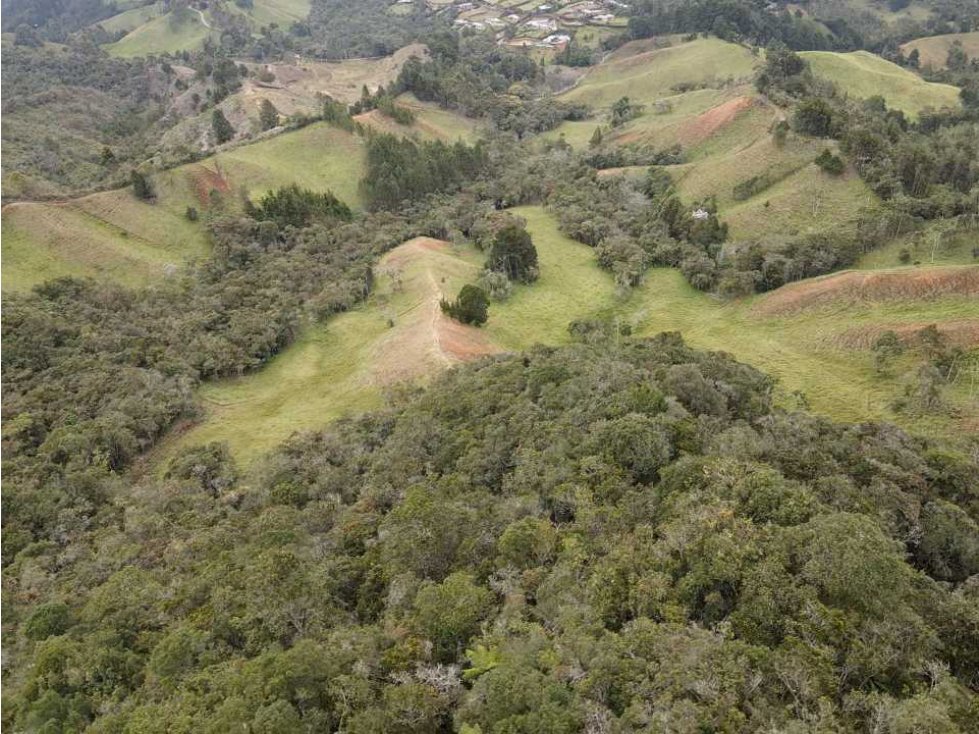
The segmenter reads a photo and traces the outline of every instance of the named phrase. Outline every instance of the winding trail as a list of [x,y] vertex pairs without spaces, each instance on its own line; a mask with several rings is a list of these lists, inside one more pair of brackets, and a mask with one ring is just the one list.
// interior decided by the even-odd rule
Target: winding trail
[[208,20],[206,18],[201,10],[197,8],[190,8],[199,15],[200,20],[204,27],[210,30],[212,27]]

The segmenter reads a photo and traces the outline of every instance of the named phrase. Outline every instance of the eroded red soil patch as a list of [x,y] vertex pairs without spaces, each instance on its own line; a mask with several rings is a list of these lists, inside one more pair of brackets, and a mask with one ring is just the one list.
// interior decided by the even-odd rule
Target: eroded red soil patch
[[[891,324],[884,323],[855,327],[847,330],[833,337],[832,342],[834,346],[856,349],[869,349],[880,335],[887,331],[894,331],[905,344],[913,343],[919,331],[932,324],[932,322],[915,323]],[[969,348],[979,345],[979,319],[962,319],[936,323],[936,327],[946,338],[951,345]]]
[[697,144],[709,138],[722,128],[733,122],[741,112],[750,108],[755,104],[755,98],[748,96],[739,96],[702,113],[689,122],[683,125],[678,132],[678,141],[685,146]]
[[222,193],[226,193],[231,190],[230,184],[220,171],[220,169],[212,170],[203,166],[196,166],[188,172],[197,200],[204,206],[209,206],[211,191],[215,190]]
[[916,270],[875,271],[847,271],[824,277],[787,285],[769,294],[753,309],[756,314],[766,316],[788,315],[825,306],[863,302],[868,303],[901,300],[928,300],[948,296],[979,297],[979,266],[939,267]]

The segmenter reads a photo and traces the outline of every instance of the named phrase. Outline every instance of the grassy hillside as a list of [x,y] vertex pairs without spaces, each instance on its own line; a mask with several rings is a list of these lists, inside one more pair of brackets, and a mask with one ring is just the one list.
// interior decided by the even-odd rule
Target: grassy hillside
[[397,99],[398,106],[409,110],[415,115],[415,122],[408,126],[398,124],[376,110],[357,116],[358,121],[378,131],[428,140],[441,140],[447,142],[454,142],[460,140],[472,143],[480,136],[480,123],[453,111],[444,109],[433,103],[420,101],[412,93],[405,93]]
[[347,203],[357,207],[361,202],[358,188],[365,162],[363,141],[356,136],[323,123],[316,123],[300,130],[272,137],[257,143],[219,153],[203,165],[210,170],[219,170],[229,190],[237,191],[244,187],[251,196],[259,195],[271,188],[296,183],[301,186],[317,190],[330,190]]
[[682,84],[718,88],[724,80],[750,78],[758,61],[746,48],[714,38],[698,40],[664,48],[656,48],[651,41],[638,41],[627,44],[613,54],[603,63],[593,68],[574,88],[562,96],[566,99],[583,102],[597,108],[607,107],[623,96],[644,103],[651,103],[658,99],[676,95],[675,86]]
[[959,91],[955,86],[926,82],[912,72],[866,51],[843,53],[813,51],[800,54],[809,62],[814,73],[837,84],[841,90],[854,97],[863,98],[882,95],[890,106],[902,110],[913,118],[924,108],[959,107]]
[[731,239],[736,241],[758,239],[783,240],[794,235],[851,229],[862,210],[876,206],[878,200],[857,174],[851,172],[839,177],[827,175],[811,162],[797,171],[775,183],[769,188],[742,202],[735,202],[720,209],[723,220],[729,224]]
[[930,66],[936,69],[945,68],[949,49],[956,44],[960,44],[970,59],[979,57],[979,30],[969,33],[962,33],[948,34],[917,39],[904,44],[900,47],[905,56],[909,55],[913,50],[917,49],[920,56],[920,63],[922,67]]
[[227,442],[235,454],[247,462],[299,430],[316,428],[347,413],[378,407],[384,388],[400,380],[424,378],[461,359],[492,351],[484,332],[450,321],[441,314],[437,303],[444,293],[450,297],[479,273],[474,252],[456,253],[445,243],[425,239],[409,242],[388,254],[375,269],[378,286],[368,302],[321,325],[310,327],[294,345],[256,374],[207,386],[201,392],[207,415],[204,422],[165,444],[159,452],[165,456],[180,446],[217,440]]
[[97,24],[110,33],[123,32],[128,33],[163,15],[165,11],[162,2],[157,2],[148,5],[144,5],[126,10],[116,15],[101,21]]
[[136,286],[162,276],[166,265],[180,263],[207,251],[202,224],[189,222],[184,215],[188,206],[206,210],[211,190],[219,191],[228,205],[237,206],[241,189],[254,198],[275,187],[295,183],[316,190],[331,190],[350,205],[360,205],[358,186],[364,163],[363,141],[351,134],[321,123],[224,152],[206,160],[153,175],[157,199],[151,204],[137,200],[129,189],[106,192],[61,203],[34,203],[9,205],[3,209],[3,290],[23,290],[50,278],[66,275],[105,277]]
[[[128,57],[198,49],[209,35],[218,35],[220,31],[214,16],[206,11],[201,14],[191,8],[183,10],[178,14],[166,11],[161,2],[126,10],[99,23],[108,32],[124,31],[128,32],[121,40],[105,46],[107,51],[115,56]],[[257,32],[259,28],[275,23],[284,28],[307,18],[311,4],[310,0],[255,0],[253,7],[247,9],[241,8],[230,2],[224,4],[224,9],[228,12],[245,16]]]
[[195,11],[188,9],[178,14],[172,12],[155,17],[136,27],[120,40],[104,47],[109,54],[121,57],[132,57],[163,53],[174,53],[184,50],[197,50],[214,31],[205,25],[206,13],[203,18]]
[[26,290],[46,280],[66,276],[108,278],[130,285],[141,285],[164,275],[168,265],[174,265],[204,253],[207,248],[201,227],[162,209],[138,201],[127,192],[110,192],[63,204],[18,203],[3,208],[2,290]]
[[955,385],[951,394],[962,412],[959,416],[909,420],[888,407],[902,388],[903,372],[885,380],[874,373],[868,344],[883,329],[910,330],[936,322],[959,334],[979,334],[979,269],[920,268],[899,270],[884,283],[855,281],[856,273],[828,276],[740,302],[723,302],[691,288],[676,269],[651,269],[643,284],[625,297],[618,295],[611,276],[597,266],[592,249],[560,234],[552,217],[536,206],[512,210],[526,219],[540,256],[541,280],[530,286],[517,286],[509,300],[491,305],[489,322],[478,332],[469,331],[462,349],[446,360],[440,346],[458,339],[444,337],[444,319],[432,313],[433,293],[454,291],[478,272],[483,255],[468,247],[430,249],[401,259],[403,289],[394,289],[390,265],[402,255],[395,249],[381,266],[378,292],[359,308],[312,329],[260,373],[204,388],[207,419],[163,447],[166,456],[178,446],[214,440],[227,441],[236,455],[246,463],[294,431],[320,426],[343,414],[377,405],[391,376],[426,376],[445,365],[490,351],[521,350],[536,343],[559,344],[569,342],[569,321],[602,316],[631,326],[639,336],[677,329],[695,347],[724,350],[778,377],[783,400],[797,390],[804,392],[814,410],[844,420],[887,418],[925,432],[947,431],[979,419],[979,402],[968,384]]

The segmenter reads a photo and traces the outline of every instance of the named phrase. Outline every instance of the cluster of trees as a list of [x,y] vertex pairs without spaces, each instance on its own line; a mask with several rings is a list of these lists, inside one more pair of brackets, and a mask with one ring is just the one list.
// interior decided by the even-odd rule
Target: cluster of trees
[[371,266],[380,253],[421,232],[389,214],[347,222],[350,211],[333,197],[290,188],[266,196],[254,211],[258,219],[208,212],[214,254],[201,264],[154,287],[136,291],[106,283],[68,279],[51,281],[27,295],[5,294],[3,303],[4,445],[4,559],[35,543],[58,542],[59,533],[82,527],[107,510],[114,476],[156,441],[177,419],[195,414],[190,391],[202,380],[240,374],[258,367],[292,341],[301,323],[346,309],[366,295],[371,286]]
[[369,134],[367,140],[367,170],[360,187],[371,210],[395,210],[426,195],[454,190],[484,173],[490,161],[482,141],[470,146],[460,141],[450,145],[437,141],[416,142],[410,139],[387,134]]
[[[38,48],[4,43],[1,50],[5,92],[2,103],[3,123],[4,169],[6,174],[16,173],[25,180],[24,192],[5,190],[4,195],[36,196],[86,189],[101,185],[121,185],[128,174],[128,165],[149,156],[155,143],[150,131],[161,119],[163,111],[154,98],[153,81],[155,65],[144,60],[113,59],[91,46],[42,47]],[[111,155],[103,155],[107,148]]]
[[548,195],[547,204],[555,214],[563,233],[595,248],[599,263],[613,272],[618,286],[627,288],[638,284],[647,268],[653,264],[679,267],[691,284],[702,290],[711,290],[716,286],[720,245],[727,239],[727,228],[718,217],[712,201],[685,203],[677,194],[669,175],[661,168],[651,167],[646,178],[640,181],[624,177],[601,178],[593,168],[576,162],[566,167]]
[[841,149],[871,188],[895,208],[911,216],[927,219],[974,215],[979,201],[979,111],[957,110],[926,111],[915,125],[902,112],[888,108],[881,97],[849,102],[833,87],[814,79],[805,61],[788,49],[771,49],[765,67],[758,79],[758,87],[767,93],[784,95],[784,99],[794,105],[793,126],[800,134],[839,140]]
[[267,192],[262,198],[257,206],[249,204],[247,208],[250,216],[259,221],[274,222],[278,228],[290,227],[301,228],[307,227],[316,222],[328,223],[332,220],[349,221],[354,217],[350,208],[330,192],[317,192],[294,185]]
[[923,414],[940,412],[949,409],[943,393],[948,386],[979,370],[979,354],[973,350],[971,354],[961,347],[951,344],[947,335],[935,325],[929,325],[903,338],[891,330],[884,331],[876,338],[871,347],[874,367],[879,374],[887,375],[899,367],[906,370],[904,395],[895,400],[893,406],[896,410]]
[[417,2],[403,5],[397,15],[390,12],[390,0],[313,0],[308,20],[295,24],[292,29],[296,44],[306,54],[331,60],[388,55],[412,42],[417,41],[445,23],[445,19],[431,12],[425,3]]
[[74,526],[62,510],[61,538],[23,550],[5,569],[8,673],[2,723],[15,730],[345,732],[507,732],[792,731],[969,732],[979,713],[979,590],[979,507],[973,459],[881,424],[838,425],[812,415],[773,411],[770,379],[724,355],[692,351],[674,334],[646,342],[614,339],[596,325],[578,330],[589,342],[497,358],[445,374],[426,390],[375,414],[340,422],[324,432],[299,436],[243,473],[219,444],[192,448],[175,457],[162,476],[150,473],[116,482],[104,517]]
[[383,85],[379,86],[377,90],[372,94],[364,84],[360,100],[349,107],[348,114],[355,115],[376,109],[399,124],[404,125],[412,125],[415,120],[415,115],[410,109],[396,104],[394,96],[386,91]]
[[460,37],[453,33],[436,33],[426,40],[432,54],[431,60],[411,59],[403,66],[395,86],[397,92],[411,91],[420,99],[435,102],[444,107],[457,110],[470,117],[491,119],[497,129],[513,132],[519,137],[552,129],[565,119],[584,119],[589,114],[586,106],[554,100],[543,85],[543,74],[540,66],[527,55],[499,46],[491,35]]
[[846,25],[838,25],[829,33],[827,26],[811,18],[799,16],[784,8],[772,13],[767,4],[750,0],[641,0],[633,5],[633,10],[628,22],[628,33],[633,38],[647,38],[677,33],[708,33],[729,41],[745,41],[759,46],[779,42],[797,50],[846,49],[860,47],[863,41]]

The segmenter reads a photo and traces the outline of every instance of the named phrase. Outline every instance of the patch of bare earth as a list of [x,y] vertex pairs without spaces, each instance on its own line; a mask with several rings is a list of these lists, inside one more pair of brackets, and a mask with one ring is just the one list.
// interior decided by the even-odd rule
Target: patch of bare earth
[[381,339],[374,349],[371,360],[371,379],[375,384],[388,385],[430,376],[452,365],[473,360],[500,351],[480,329],[454,321],[441,312],[440,301],[449,296],[442,291],[442,274],[452,261],[448,242],[423,237],[410,240],[387,254],[378,265],[381,272],[410,271],[402,287],[417,295],[416,300],[408,307],[393,317],[394,325]]
[[198,200],[204,207],[209,204],[212,190],[222,193],[227,193],[231,188],[230,184],[215,163],[215,171],[200,165],[195,166],[189,170],[188,174]]
[[873,271],[848,271],[787,285],[769,294],[754,307],[754,313],[764,316],[782,316],[831,305],[863,302],[868,303],[904,300],[930,300],[950,296],[979,297],[979,266],[939,267],[916,270]]
[[681,127],[678,132],[678,140],[682,146],[690,146],[704,141],[734,121],[740,113],[752,107],[756,101],[754,97],[748,96],[740,96],[723,103],[702,113]]
[[[934,322],[921,322],[917,323],[882,323],[853,327],[831,338],[832,346],[850,349],[869,349],[884,332],[892,331],[906,344],[912,344],[921,330],[931,325]],[[934,324],[940,333],[944,335],[951,345],[967,348],[979,345],[979,319],[957,319]]]
[[[387,87],[397,78],[405,62],[412,57],[428,58],[428,48],[422,44],[411,44],[386,57],[332,62],[298,59],[288,62],[264,64],[246,64],[255,74],[243,83],[241,94],[247,105],[257,110],[263,99],[269,99],[283,115],[318,112],[321,107],[323,94],[348,105],[358,100],[365,86],[373,93],[381,86]],[[270,81],[262,81],[261,74],[271,74]]]

